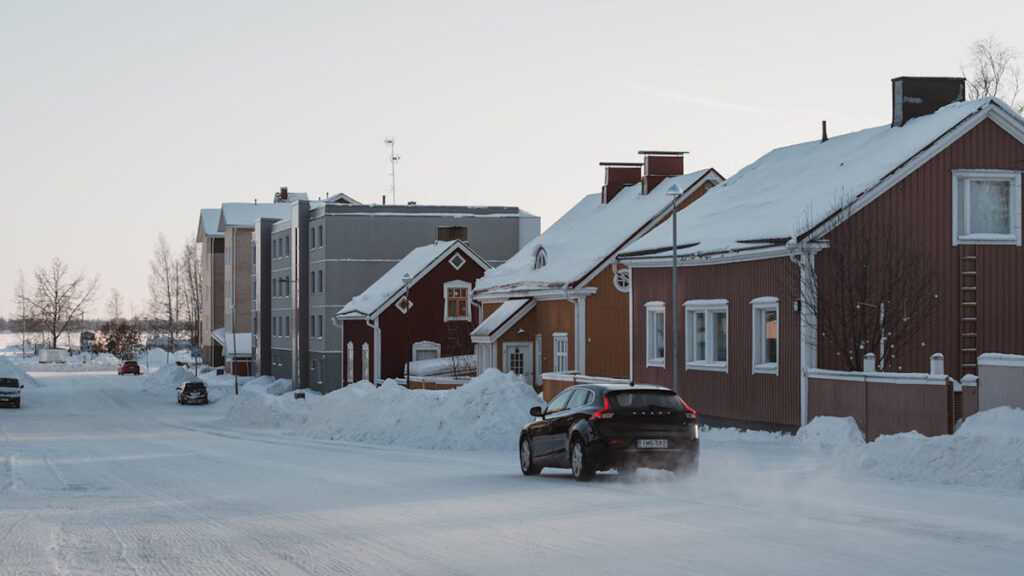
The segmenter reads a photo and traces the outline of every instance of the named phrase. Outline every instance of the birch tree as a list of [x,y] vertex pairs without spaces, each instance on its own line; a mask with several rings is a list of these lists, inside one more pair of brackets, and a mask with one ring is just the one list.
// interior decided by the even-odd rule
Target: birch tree
[[35,289],[26,299],[29,312],[36,320],[46,336],[47,342],[52,348],[57,348],[59,338],[84,319],[85,312],[98,290],[99,282],[97,278],[88,279],[84,273],[72,274],[65,263],[55,257],[48,266],[38,268],[35,273]]
[[178,260],[173,256],[165,236],[161,233],[158,238],[157,245],[150,263],[149,287],[150,291],[150,307],[154,320],[154,329],[167,334],[172,345],[178,330],[178,325],[182,302],[182,288],[181,273]]
[[193,241],[187,240],[180,257],[180,268],[182,275],[182,280],[185,310],[188,321],[191,341],[192,345],[199,345],[200,317],[202,301],[202,285],[200,255],[196,245]]
[[1001,42],[993,36],[977,40],[970,45],[968,62],[961,67],[967,86],[968,98],[973,99],[993,96],[998,97],[1019,112],[1024,113],[1024,99],[1020,98],[1022,79],[1020,60],[1021,53],[1016,47]]

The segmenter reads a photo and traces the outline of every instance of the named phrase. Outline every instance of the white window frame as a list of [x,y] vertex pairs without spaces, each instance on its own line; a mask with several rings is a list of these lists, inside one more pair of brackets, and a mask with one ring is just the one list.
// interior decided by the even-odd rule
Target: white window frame
[[[781,318],[779,312],[779,299],[775,297],[762,297],[751,300],[752,310],[752,331],[751,350],[752,374],[778,374],[778,361],[781,351]],[[775,312],[776,324],[776,362],[764,362],[766,334],[766,323],[762,321],[766,312]]]
[[[952,231],[953,245],[971,244],[986,245],[1022,245],[1022,228],[1021,223],[1022,201],[1022,183],[1021,172],[1004,170],[952,170],[952,188],[953,192],[952,203]],[[968,230],[960,230],[960,215],[964,215],[965,228],[970,228],[970,205],[969,198],[971,181],[1005,181],[1009,183],[1010,234],[991,234],[987,233],[971,234]]]
[[569,348],[568,343],[568,333],[560,332],[552,333],[553,349],[553,372],[566,372],[569,370],[568,353]]
[[[471,320],[472,314],[471,286],[468,282],[458,280],[454,281],[445,282],[443,286],[444,301],[443,312],[443,321],[452,321]],[[466,314],[462,316],[449,316],[449,301],[448,290],[451,288],[463,288],[466,292]]]
[[[666,364],[667,340],[667,326],[666,307],[664,302],[658,301],[644,303],[645,313],[645,345],[646,367],[659,367],[664,368]],[[660,357],[656,356],[655,328],[655,324],[653,320],[656,316],[660,314],[662,323],[662,353]]]
[[365,342],[362,345],[361,355],[362,363],[362,380],[370,380],[370,359],[369,344]]
[[417,358],[417,352],[422,351],[428,351],[436,353],[435,358],[441,358],[441,346],[439,343],[428,341],[420,341],[414,343],[412,347],[412,358],[415,362]]
[[346,380],[348,384],[354,382],[354,345],[352,341],[349,341],[346,345]]
[[[712,300],[691,300],[684,303],[685,313],[686,370],[694,370],[728,372],[729,349],[728,338],[729,315],[728,310],[728,300],[722,299],[714,299]],[[716,336],[714,329],[713,316],[717,313],[724,313],[726,327],[725,350],[725,361],[720,361],[707,360],[714,357]],[[706,333],[704,344],[704,360],[694,360],[696,349],[695,317],[703,314]]]

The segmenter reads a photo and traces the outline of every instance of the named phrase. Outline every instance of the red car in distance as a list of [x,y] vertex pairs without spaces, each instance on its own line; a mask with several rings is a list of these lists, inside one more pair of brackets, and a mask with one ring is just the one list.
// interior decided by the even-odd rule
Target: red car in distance
[[136,375],[140,375],[140,368],[137,362],[131,360],[127,360],[120,365],[118,369],[118,375],[132,374]]

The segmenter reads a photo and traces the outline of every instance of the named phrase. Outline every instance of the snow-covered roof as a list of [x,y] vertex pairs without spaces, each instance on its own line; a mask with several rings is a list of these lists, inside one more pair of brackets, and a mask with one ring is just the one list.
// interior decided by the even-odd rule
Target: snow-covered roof
[[505,301],[491,314],[480,323],[471,333],[471,337],[475,339],[487,339],[503,332],[508,321],[520,313],[524,313],[534,306],[534,300],[531,298],[514,298]]
[[[932,114],[908,120],[902,127],[881,126],[830,138],[826,142],[814,141],[775,149],[741,170],[679,213],[677,223],[679,254],[685,256],[726,253],[783,244],[790,238],[799,237],[872,188],[945,134],[990,107],[1000,105],[996,99],[986,98],[946,106]],[[659,249],[672,249],[671,221],[664,223],[631,245],[623,255],[657,257],[665,254]]]
[[234,351],[237,343],[238,357],[248,357],[252,356],[253,340],[251,333],[226,333],[223,327],[212,331],[213,338],[223,346],[223,355],[232,357],[236,356]]
[[324,201],[326,203],[332,203],[354,205],[360,205],[361,203],[347,195],[339,192],[328,196]]
[[208,237],[219,238],[224,236],[223,232],[219,232],[220,212],[220,208],[208,208],[206,209],[201,209],[200,216],[199,227],[197,235],[197,242],[201,242],[204,237]]
[[221,215],[218,227],[220,232],[224,232],[227,227],[253,228],[255,224],[256,219],[261,218],[286,219],[291,217],[292,211],[291,203],[223,203],[220,210]]
[[459,240],[441,241],[416,248],[400,260],[389,270],[360,294],[351,299],[337,314],[337,318],[345,318],[373,316],[394,297],[404,290],[405,284],[402,277],[408,276],[413,284],[425,273],[430,270],[438,263],[459,249],[485,269],[489,266],[463,242]]
[[[667,192],[673,185],[685,192],[707,175],[718,176],[712,169],[703,169],[683,175],[666,178],[648,194],[643,194],[641,183],[623,189],[607,204],[602,203],[602,195],[598,193],[586,196],[543,233],[527,244],[504,264],[487,272],[476,284],[476,291],[511,291],[562,287],[580,280],[602,262],[613,255],[657,216],[669,212],[673,199]],[[542,249],[546,254],[546,265],[535,269],[536,254]]]

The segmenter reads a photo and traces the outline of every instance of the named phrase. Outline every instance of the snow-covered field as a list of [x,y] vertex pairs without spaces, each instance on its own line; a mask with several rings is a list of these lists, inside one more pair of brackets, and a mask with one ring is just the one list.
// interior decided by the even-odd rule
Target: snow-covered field
[[[1020,411],[1003,410],[966,423],[956,436],[937,439],[897,436],[864,446],[840,421],[821,422],[798,437],[716,430],[703,434],[701,474],[687,480],[645,470],[630,482],[605,473],[589,484],[577,484],[564,471],[547,471],[539,477],[522,477],[512,449],[432,450],[404,447],[406,432],[388,445],[310,438],[310,421],[344,432],[344,423],[311,414],[344,396],[311,397],[293,420],[276,420],[277,428],[256,428],[228,416],[240,403],[272,400],[289,410],[304,401],[257,392],[269,382],[246,384],[238,400],[231,393],[206,406],[177,406],[170,373],[123,379],[109,373],[35,373],[40,387],[26,387],[22,410],[0,410],[0,574],[518,574],[542,572],[604,574],[1014,574],[1020,570],[1024,538]],[[929,477],[952,465],[931,460],[955,452],[984,469],[1001,450],[1006,463],[995,472],[971,476],[977,465]],[[435,399],[423,394],[423,410],[446,409],[469,400]],[[363,397],[393,395],[390,410],[405,413],[399,390],[363,391]],[[897,459],[913,456],[902,479],[888,479]],[[212,377],[211,387],[228,386],[224,377]]]

